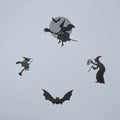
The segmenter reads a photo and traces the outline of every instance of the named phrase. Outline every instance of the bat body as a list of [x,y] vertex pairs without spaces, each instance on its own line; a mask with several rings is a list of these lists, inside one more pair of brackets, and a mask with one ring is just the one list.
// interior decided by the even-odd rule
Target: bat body
[[71,95],[72,97],[72,92],[73,90],[70,91],[66,93],[63,97],[63,98],[60,99],[59,97],[53,98],[50,93],[43,89],[42,89],[44,93],[43,92],[43,96],[45,96],[45,99],[53,103],[54,104],[63,104],[63,102],[67,101],[65,100],[70,100]]

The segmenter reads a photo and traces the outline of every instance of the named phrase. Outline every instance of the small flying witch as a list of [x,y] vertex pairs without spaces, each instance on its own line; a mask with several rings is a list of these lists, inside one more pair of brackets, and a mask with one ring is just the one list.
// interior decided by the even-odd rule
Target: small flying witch
[[87,62],[87,65],[93,64],[89,70],[88,69],[88,73],[91,69],[95,70],[99,69],[98,70],[96,74],[96,81],[97,79],[96,83],[105,83],[104,79],[104,75],[105,71],[106,70],[104,65],[101,63],[99,59],[101,59],[99,58],[103,56],[98,56],[94,59],[94,63],[93,60],[89,59]]
[[21,77],[24,70],[25,71],[29,70],[30,66],[30,65],[33,60],[30,59],[32,58],[23,57],[24,60],[22,61],[17,61],[16,64],[22,64],[20,65],[24,68],[18,73]]

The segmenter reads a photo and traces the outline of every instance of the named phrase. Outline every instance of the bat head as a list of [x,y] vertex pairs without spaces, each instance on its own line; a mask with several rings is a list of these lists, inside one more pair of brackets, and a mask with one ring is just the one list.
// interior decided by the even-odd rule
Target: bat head
[[56,101],[60,100],[59,99],[59,97],[56,97]]

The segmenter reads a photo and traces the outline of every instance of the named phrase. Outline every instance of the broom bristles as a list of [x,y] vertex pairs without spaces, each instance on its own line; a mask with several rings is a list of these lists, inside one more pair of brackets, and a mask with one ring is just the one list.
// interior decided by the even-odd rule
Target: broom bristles
[[44,31],[47,32],[51,32],[51,30],[47,28],[45,28]]

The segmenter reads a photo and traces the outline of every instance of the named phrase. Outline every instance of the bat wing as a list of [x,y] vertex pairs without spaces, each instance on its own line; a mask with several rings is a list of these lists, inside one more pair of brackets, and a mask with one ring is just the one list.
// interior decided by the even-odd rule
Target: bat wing
[[72,90],[68,92],[63,96],[64,97],[60,99],[60,100],[61,105],[64,101],[69,100],[70,100],[71,95],[72,97],[72,91],[74,90]]
[[50,93],[43,89],[42,89],[44,93],[43,92],[43,96],[45,96],[45,100],[47,100],[53,103],[54,104],[55,103],[55,99],[50,95]]

